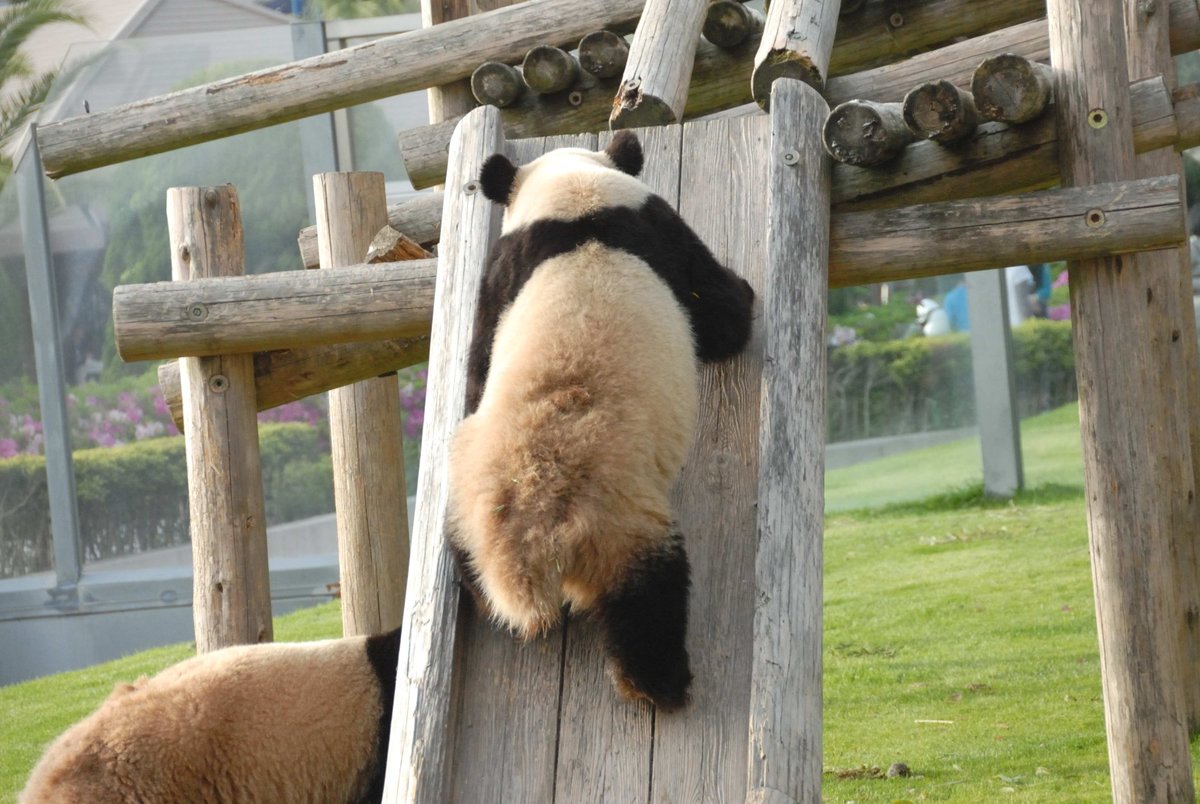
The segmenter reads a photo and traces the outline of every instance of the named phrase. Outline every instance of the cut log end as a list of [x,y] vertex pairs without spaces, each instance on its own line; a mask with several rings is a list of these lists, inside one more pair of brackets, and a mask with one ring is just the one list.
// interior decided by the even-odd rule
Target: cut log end
[[482,64],[473,72],[470,81],[472,93],[478,102],[504,108],[509,106],[523,95],[526,87],[519,70],[509,65],[494,60]]
[[420,245],[389,225],[382,228],[373,239],[369,247],[366,257],[365,262],[373,264],[384,262],[397,262],[418,259],[426,259],[434,256]]
[[583,70],[599,78],[613,78],[622,74],[628,59],[629,46],[623,37],[609,30],[603,30],[588,34],[581,39],[578,46],[578,61]]
[[666,125],[678,122],[674,112],[666,101],[642,92],[640,82],[636,80],[623,83],[615,98],[609,124],[612,130]]
[[790,78],[800,80],[814,87],[819,91],[823,90],[825,78],[809,58],[789,50],[776,50],[771,52],[763,62],[755,67],[752,76],[751,84],[754,100],[765,110],[769,109],[771,87],[778,78]]
[[1049,67],[1015,54],[1007,53],[985,59],[974,72],[971,89],[979,114],[986,120],[1014,123],[1024,123],[1038,118],[1048,106],[1052,97],[1052,74]]
[[828,116],[823,131],[823,141],[828,152],[836,161],[857,166],[873,166],[882,164],[898,156],[913,139],[912,133],[904,123],[901,105],[897,103],[877,103],[860,100],[852,100],[839,105]]
[[751,35],[762,30],[765,23],[764,18],[756,11],[743,5],[735,0],[713,0],[708,7],[702,33],[709,42],[722,48],[729,49],[739,46]]
[[929,139],[942,144],[958,141],[971,135],[978,124],[978,115],[972,96],[945,79],[917,86],[907,94],[903,103],[904,120],[909,129],[919,139]]
[[546,45],[539,45],[528,51],[522,65],[522,75],[527,86],[533,91],[539,94],[550,94],[563,91],[571,87],[579,77],[579,64],[571,54],[559,48]]

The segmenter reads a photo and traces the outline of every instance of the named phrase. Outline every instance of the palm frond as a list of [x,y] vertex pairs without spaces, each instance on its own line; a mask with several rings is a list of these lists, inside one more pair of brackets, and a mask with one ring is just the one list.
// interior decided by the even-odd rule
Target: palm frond
[[48,24],[62,22],[86,25],[86,21],[64,0],[21,0],[0,13],[0,71],[13,60],[21,57],[18,50],[37,29]]

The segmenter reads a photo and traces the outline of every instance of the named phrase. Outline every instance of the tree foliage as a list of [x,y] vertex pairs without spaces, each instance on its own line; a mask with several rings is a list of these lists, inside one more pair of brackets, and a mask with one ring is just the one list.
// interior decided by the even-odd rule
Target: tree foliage
[[417,12],[420,8],[419,0],[308,0],[309,11],[325,19],[340,19],[363,18]]

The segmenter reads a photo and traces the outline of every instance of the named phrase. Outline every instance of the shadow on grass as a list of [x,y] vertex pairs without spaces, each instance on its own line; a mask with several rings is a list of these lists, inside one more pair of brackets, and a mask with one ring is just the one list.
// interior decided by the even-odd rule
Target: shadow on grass
[[1000,498],[985,494],[983,484],[979,482],[966,484],[917,500],[892,503],[877,507],[855,509],[838,513],[861,518],[885,517],[900,514],[915,514],[954,511],[992,509],[1020,505],[1035,505],[1055,503],[1080,499],[1084,493],[1083,486],[1058,483],[1045,483],[1034,488],[1021,491],[1011,498]]

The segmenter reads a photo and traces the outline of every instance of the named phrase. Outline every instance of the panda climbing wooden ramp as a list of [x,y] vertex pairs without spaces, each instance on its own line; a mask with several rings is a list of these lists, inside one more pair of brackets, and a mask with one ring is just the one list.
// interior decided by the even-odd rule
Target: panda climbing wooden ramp
[[[828,245],[828,168],[818,140],[825,102],[799,82],[782,81],[772,104],[777,113],[638,130],[645,154],[644,182],[676,208],[722,262],[749,280],[758,294],[754,338],[744,354],[730,362],[702,368],[698,434],[671,499],[693,564],[688,644],[694,676],[691,706],[670,716],[617,698],[606,675],[600,629],[588,618],[575,617],[545,638],[522,644],[479,618],[457,585],[446,540],[446,448],[464,409],[466,357],[487,250],[498,235],[499,211],[483,198],[476,181],[486,156],[501,151],[520,164],[561,145],[603,148],[611,135],[575,135],[505,142],[495,108],[477,108],[459,124],[451,146],[433,324],[425,432],[384,800],[409,802],[734,801],[819,801],[821,762],[820,665],[824,394],[823,335]],[[811,215],[799,205],[814,200],[824,207]]]

